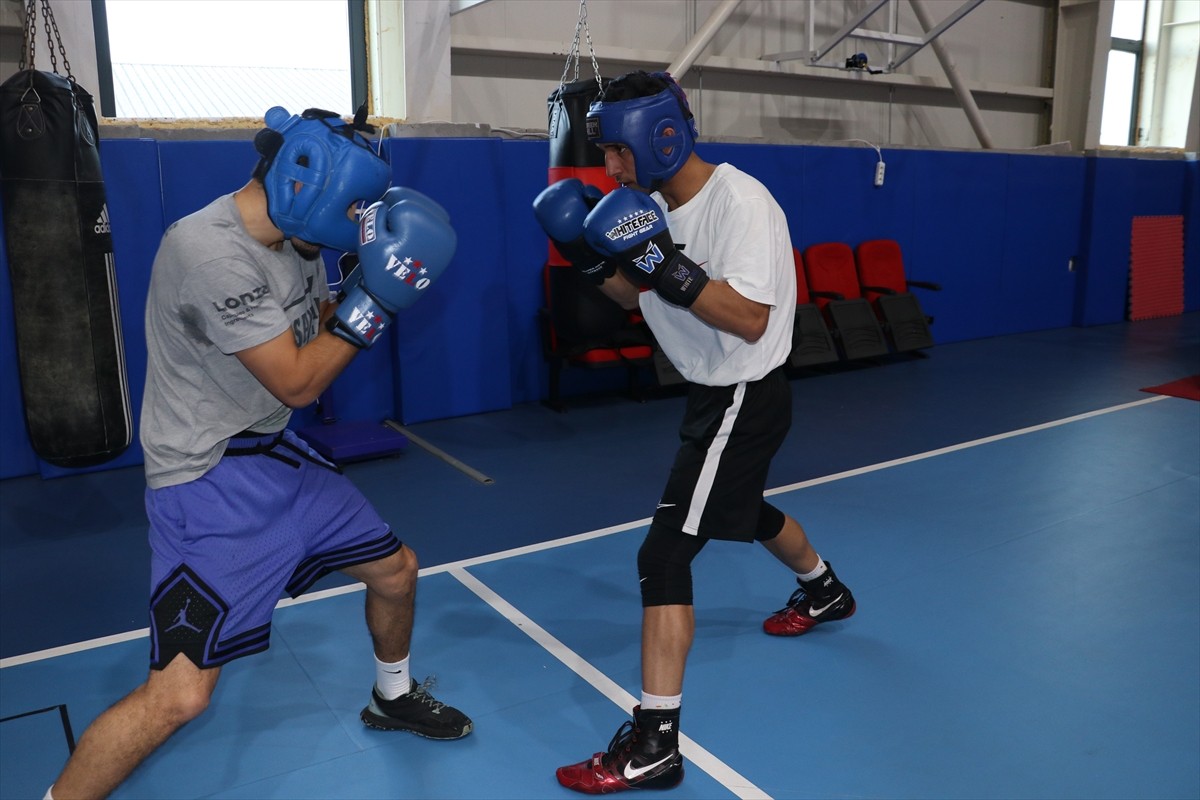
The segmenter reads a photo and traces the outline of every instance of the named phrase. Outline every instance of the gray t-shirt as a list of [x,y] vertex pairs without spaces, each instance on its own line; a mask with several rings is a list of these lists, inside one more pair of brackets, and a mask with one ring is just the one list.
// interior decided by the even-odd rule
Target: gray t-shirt
[[173,224],[164,235],[153,265],[145,317],[148,360],[140,428],[148,486],[157,488],[184,483],[200,477],[219,461],[231,436],[248,429],[266,433],[284,429],[292,413],[243,366],[235,353],[268,341],[291,329],[300,347],[318,335],[320,303],[330,297],[322,261],[303,261],[288,242],[275,252],[251,237],[245,228],[232,193]]

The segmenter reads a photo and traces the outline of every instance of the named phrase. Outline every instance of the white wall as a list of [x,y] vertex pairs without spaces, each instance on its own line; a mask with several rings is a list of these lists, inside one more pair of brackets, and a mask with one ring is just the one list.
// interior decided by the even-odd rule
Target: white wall
[[[703,135],[806,142],[861,138],[880,144],[976,148],[980,145],[930,46],[902,65],[894,77],[907,82],[889,87],[885,77],[809,67],[807,58],[787,62],[788,79],[740,68],[763,68],[763,54],[809,49],[807,0],[743,0],[683,80]],[[546,96],[557,86],[577,22],[579,5],[572,0],[490,0],[451,17],[454,122],[482,122],[497,127],[545,129]],[[1018,0],[987,0],[941,36],[961,75],[971,86],[991,90],[976,97],[997,148],[1023,148],[1045,143],[1048,115],[1047,98],[1025,97],[1013,87],[1049,87],[1053,55],[1046,43],[1052,32],[1051,4]],[[644,66],[664,69],[719,4],[719,0],[590,0],[587,5],[589,26],[603,75],[614,76],[635,67],[638,56],[659,59]],[[816,0],[815,37],[818,47],[867,6],[865,0]],[[854,52],[866,52],[874,66],[887,64],[887,43],[846,38],[820,62],[840,66]],[[886,32],[892,4],[898,9],[898,33],[918,36],[923,33],[907,1],[887,4],[860,26]],[[961,0],[924,0],[935,22],[962,6]],[[581,40],[583,78],[593,75],[586,44]],[[482,52],[478,44],[491,42],[493,54]],[[702,69],[706,61],[726,68]]]
[[[72,74],[78,84],[92,94],[99,115],[99,87],[91,4],[86,0],[55,0],[50,6]],[[24,3],[19,0],[0,0],[0,82],[18,72],[23,41]],[[67,76],[66,65],[55,41],[48,42],[39,1],[36,23],[34,66],[40,71],[53,72],[48,45],[52,46],[60,75]]]

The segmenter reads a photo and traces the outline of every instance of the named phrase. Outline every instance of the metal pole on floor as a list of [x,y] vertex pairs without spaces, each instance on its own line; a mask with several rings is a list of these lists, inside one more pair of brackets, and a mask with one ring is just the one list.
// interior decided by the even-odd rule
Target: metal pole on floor
[[384,425],[404,435],[408,440],[477,481],[485,485],[491,485],[495,480],[450,455],[423,439],[393,420],[385,420]]

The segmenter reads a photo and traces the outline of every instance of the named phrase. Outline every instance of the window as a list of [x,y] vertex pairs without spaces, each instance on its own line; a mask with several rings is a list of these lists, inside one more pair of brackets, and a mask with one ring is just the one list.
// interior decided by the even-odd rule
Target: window
[[1101,122],[1100,145],[1184,148],[1190,113],[1199,113],[1191,107],[1200,53],[1200,4],[1194,0],[1115,0],[1111,6],[1113,12]]
[[1114,49],[1109,52],[1108,59],[1104,101],[1101,125],[1100,144],[1126,146],[1133,143],[1135,101],[1139,63],[1139,53]]
[[1146,0],[1117,0],[1114,4],[1101,123],[1100,145],[1128,146],[1135,143],[1136,106],[1143,48],[1142,43]]
[[277,0],[171,0],[165,3],[142,0],[93,0],[100,78],[101,114],[118,118],[186,118],[261,117],[269,107],[279,105],[296,114],[308,107],[323,108],[348,117],[366,97],[362,3],[345,0],[306,0],[300,3]]
[[1137,128],[1135,143],[1142,146],[1183,148],[1186,144],[1186,135],[1190,113],[1200,113],[1192,104],[1200,47],[1200,4],[1194,0],[1156,0],[1147,4],[1145,43]]

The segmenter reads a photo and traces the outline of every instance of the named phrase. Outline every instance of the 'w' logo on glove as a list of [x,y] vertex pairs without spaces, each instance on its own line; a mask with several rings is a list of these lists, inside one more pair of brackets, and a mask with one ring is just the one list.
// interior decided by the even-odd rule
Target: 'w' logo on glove
[[646,252],[641,256],[634,260],[635,266],[648,274],[652,274],[658,266],[664,259],[660,249],[654,241],[650,241]]

